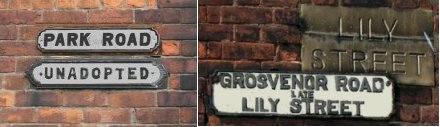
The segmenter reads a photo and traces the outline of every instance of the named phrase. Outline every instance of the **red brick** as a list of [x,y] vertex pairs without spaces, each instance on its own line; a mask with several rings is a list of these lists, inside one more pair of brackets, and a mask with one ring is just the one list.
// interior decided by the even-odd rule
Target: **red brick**
[[63,100],[61,92],[47,91],[42,91],[38,92],[34,91],[29,91],[23,92],[25,91],[20,91],[15,94],[15,99],[16,97],[15,104],[17,106],[62,106],[63,104]]
[[96,108],[90,108],[86,110],[85,111],[85,119],[84,121],[88,123],[130,123],[131,117],[131,111],[128,109],[122,109],[108,108],[104,109]]
[[180,89],[183,90],[196,90],[197,88],[197,76],[195,75],[181,75],[180,80]]
[[419,119],[419,106],[415,105],[401,105],[403,106],[399,106],[398,111],[399,109],[399,114],[400,120],[408,122],[417,122]]
[[181,10],[181,19],[180,23],[187,24],[191,23],[192,24],[198,23],[197,22],[197,9],[195,8],[184,8],[182,9]]
[[33,109],[26,109],[8,108],[2,108],[4,109],[0,109],[0,120],[1,122],[14,123],[18,123],[35,122],[36,120],[36,116]]
[[259,36],[260,32],[259,31],[259,27],[255,25],[236,25],[235,28],[235,41],[244,42],[255,42],[259,40]]
[[156,104],[156,93],[150,92],[110,92],[109,95],[108,102],[109,106],[116,107],[144,107],[155,106]]
[[[0,107],[5,107],[14,106],[15,96],[14,92],[6,91],[0,91]],[[1,120],[1,116],[0,118]]]
[[41,108],[37,110],[38,115],[38,119],[37,122],[52,123],[79,123],[83,121],[84,119],[83,111],[81,109],[65,108]]
[[180,54],[183,56],[196,56],[197,54],[197,42],[195,41],[182,41],[180,44]]
[[[0,58],[0,73],[14,72],[16,69],[15,64],[16,66],[16,59],[7,57],[2,57],[4,58]],[[1,42],[0,44],[1,46]]]
[[99,8],[100,6],[100,1],[98,0],[78,0],[78,5],[77,3],[78,8],[88,9],[92,9]]
[[298,0],[262,0],[261,3],[261,5],[265,6],[274,7],[296,7],[298,2]]
[[198,10],[198,23],[203,23],[207,22],[207,8],[205,7],[199,7]]
[[12,56],[27,55],[39,55],[43,53],[39,50],[38,50],[35,42],[3,42],[1,43],[0,44],[0,55],[9,56],[14,55]]
[[125,0],[125,2],[124,7],[129,8],[141,8],[145,7],[145,5],[144,0]]
[[159,91],[157,101],[158,99],[158,105],[162,107],[168,107],[172,106],[172,107],[176,106],[180,107],[181,106],[196,106],[197,94],[196,92],[160,92]]
[[10,26],[0,26],[0,40],[15,40],[17,37],[18,31],[16,27]]
[[375,0],[371,1],[365,0],[342,0],[342,4],[345,6],[362,7],[390,7],[391,5],[391,0]]
[[32,64],[34,64],[36,61],[40,59],[41,58],[31,57],[21,57],[17,58],[17,65],[16,72],[24,72],[28,70]]
[[179,123],[179,109],[175,108],[150,108],[148,109],[137,109],[136,112],[136,119],[137,123],[143,123],[162,124],[175,124]]
[[17,11],[13,10],[4,10],[0,11],[0,25],[17,24],[34,24],[37,22],[41,21],[41,13],[33,11],[21,10]]
[[206,48],[206,47],[205,43],[199,42],[198,43],[198,58],[200,59],[201,58],[205,58],[206,56],[206,51],[207,53]]
[[124,1],[120,0],[103,0],[103,6],[106,8],[118,8],[122,7],[122,2]]
[[185,74],[196,73],[196,59],[189,58],[175,59],[170,58],[168,59],[162,59],[160,60],[161,62],[165,67],[169,73],[174,74]]
[[199,0],[199,4],[202,3],[203,6],[203,4],[206,5],[232,5],[233,4],[233,0],[206,0],[206,2],[201,2]]
[[133,23],[133,11],[131,10],[96,10],[94,11],[89,11],[89,23],[111,23],[116,24],[129,23]]
[[430,88],[416,87],[405,86],[402,86],[398,87],[398,93],[400,93],[396,95],[398,95],[397,101],[404,104],[431,104],[432,98],[432,91]]
[[259,60],[272,59],[274,58],[275,48],[273,44],[251,43],[223,43],[222,46],[222,58],[225,59],[254,59]]
[[193,74],[197,73],[197,60],[195,59],[188,59],[190,60],[186,60],[185,62],[186,68],[185,66],[184,72],[188,73]]
[[197,7],[197,0],[157,0],[159,8],[180,8],[195,7],[193,8]]
[[107,94],[104,93],[99,91],[68,91],[63,93],[64,106],[104,106],[107,104],[105,103]]
[[420,8],[422,8],[430,10],[432,9],[432,4],[434,4],[429,1],[431,0],[420,0]]
[[280,45],[277,53],[277,59],[278,59],[286,61],[300,61],[300,57],[301,49],[300,45]]
[[262,62],[261,65],[263,70],[271,70],[278,71],[283,70],[298,71],[302,68],[301,67],[300,63],[296,62],[284,61],[279,61],[275,62],[273,61],[270,61],[266,62]]
[[193,40],[197,39],[197,29],[196,25],[164,25],[158,29],[161,36],[161,39],[168,39],[173,40],[171,39],[182,40]]
[[213,74],[215,70],[226,69],[233,69],[233,62],[229,61],[215,60],[200,60],[198,66],[199,64],[199,67],[198,72],[199,76],[207,76]]
[[439,100],[438,101],[439,93],[438,95],[439,91],[439,88],[437,87],[433,88],[432,89],[432,103],[434,104],[438,104]]
[[4,77],[5,81],[6,81],[5,88],[5,89],[12,90],[23,90],[25,87],[25,81],[26,79],[24,75],[8,75]]
[[313,3],[317,5],[332,5],[333,6],[338,5],[338,0],[312,0]]
[[153,9],[157,8],[157,1],[155,0],[147,0],[146,2],[148,10],[149,9]]
[[263,27],[262,32],[263,30],[263,37],[266,42],[277,43],[288,43],[299,44],[301,39],[300,31],[296,28],[292,27]]
[[222,23],[236,23],[234,24],[247,23],[260,24],[271,23],[272,19],[272,11],[269,9],[259,8],[239,7],[223,7],[222,9],[222,13],[221,17],[222,19]]
[[45,27],[33,26],[21,26],[23,27],[19,27],[20,31],[19,38],[21,40],[37,40],[37,37],[39,34],[44,28]]
[[311,3],[311,0],[300,0],[301,4]]
[[171,74],[168,81],[168,85],[170,89],[176,90],[180,89],[180,77],[181,77],[180,75],[172,74]]
[[232,26],[228,25],[219,25],[205,24],[201,24],[203,25],[199,25],[199,40],[206,41],[217,41],[228,40],[232,40],[233,34],[232,30],[233,32]]
[[214,115],[212,115],[208,116],[208,118],[207,125],[210,126],[220,126],[221,124],[220,118],[219,117]]
[[55,4],[56,8],[61,9],[72,9],[76,8],[76,1],[74,0],[56,0]]
[[203,115],[199,114],[198,117],[198,126],[205,126],[206,124],[206,119],[205,115]]
[[10,0],[0,0],[0,9],[4,9],[8,8],[8,1]]
[[12,9],[32,9],[32,2],[29,2],[29,0],[11,0],[9,3],[9,8]]
[[180,122],[183,123],[196,123],[197,119],[197,112],[196,107],[183,107],[185,108],[181,108],[180,115]]
[[221,7],[217,6],[209,6],[207,7],[206,8],[206,12],[207,22],[210,23],[219,23],[220,21]]
[[44,17],[42,23],[55,24],[75,24],[86,23],[87,21],[87,14],[86,12],[78,11],[46,11],[43,13]]
[[438,116],[439,112],[438,113],[439,108],[438,105],[431,105],[429,106],[421,106],[421,111],[420,109],[421,115],[421,117],[420,121],[423,122],[433,122],[438,123],[439,121],[439,114]]
[[205,57],[210,58],[221,58],[222,54],[222,42],[210,42],[206,43],[207,47],[206,45],[207,49],[207,56]]
[[38,9],[36,10],[41,9],[52,9],[53,7],[53,0],[33,0],[33,9]]
[[259,70],[260,68],[260,64],[258,62],[254,61],[235,61],[234,64],[234,69],[239,70]]
[[260,0],[238,0],[236,1],[238,5],[255,5],[253,6],[258,5],[260,4]]
[[159,23],[179,23],[180,21],[180,13],[178,9],[174,9],[166,8],[164,9],[145,10],[136,10],[135,13],[135,22],[138,23],[150,24]]
[[291,25],[298,25],[300,21],[299,16],[299,11],[298,13],[297,9],[276,9],[274,13],[275,21],[275,23]]
[[419,6],[418,0],[394,0],[393,5],[396,8],[418,8]]
[[168,55],[175,56],[179,55],[180,49],[180,45],[179,41],[169,40],[163,40],[162,43],[161,47],[162,51],[161,54],[164,55]]

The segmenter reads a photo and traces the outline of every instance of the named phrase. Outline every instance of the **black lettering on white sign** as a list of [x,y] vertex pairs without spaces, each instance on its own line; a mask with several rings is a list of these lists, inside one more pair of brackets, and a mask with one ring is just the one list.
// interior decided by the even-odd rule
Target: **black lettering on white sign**
[[38,47],[43,51],[71,52],[151,52],[156,49],[159,45],[160,41],[159,36],[155,30],[151,29],[49,29],[41,32],[38,37]]
[[212,83],[213,94],[212,105],[218,115],[255,115],[278,116],[302,116],[325,117],[350,117],[361,118],[384,119],[389,117],[393,111],[393,83],[388,77],[381,75],[353,75],[331,74],[286,73],[256,72],[218,72],[213,76],[219,79]]
[[157,60],[145,59],[114,59],[110,60],[106,59],[46,59],[34,64],[28,72],[27,75],[31,81],[32,84],[37,88],[158,88],[165,81],[168,76],[168,74],[164,68]]

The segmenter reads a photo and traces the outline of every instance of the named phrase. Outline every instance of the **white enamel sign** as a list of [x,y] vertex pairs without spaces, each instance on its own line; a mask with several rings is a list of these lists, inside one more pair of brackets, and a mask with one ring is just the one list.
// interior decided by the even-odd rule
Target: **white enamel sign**
[[212,105],[219,115],[253,115],[276,116],[299,116],[326,117],[361,117],[377,119],[381,119],[389,117],[393,111],[393,82],[385,76],[369,75],[349,75],[327,74],[312,74],[290,73],[230,72],[216,72],[212,88],[213,94]]
[[38,37],[38,47],[43,51],[71,52],[150,52],[154,50],[158,47],[160,42],[157,32],[152,29],[97,29],[91,30],[83,29],[85,30],[71,29],[73,30],[67,29],[64,30],[60,29],[49,29],[41,32]]
[[82,87],[91,88],[157,88],[165,79],[168,75],[163,66],[152,60],[132,59],[123,59],[125,60],[117,59],[112,60],[96,59],[57,59],[55,60],[44,60],[38,63],[34,64],[28,73],[32,83],[38,88],[84,88]]

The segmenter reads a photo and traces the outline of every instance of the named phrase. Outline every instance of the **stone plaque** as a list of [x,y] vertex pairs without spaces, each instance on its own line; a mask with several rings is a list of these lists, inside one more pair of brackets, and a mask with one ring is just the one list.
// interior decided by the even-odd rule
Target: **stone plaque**
[[87,29],[48,29],[50,30],[45,30],[40,33],[37,40],[38,42],[38,48],[43,51],[70,52],[150,52],[154,50],[158,47],[160,42],[159,37],[156,31],[152,29],[95,29],[91,30]]
[[321,6],[317,6],[309,4],[301,4],[301,17],[305,22],[307,29],[307,31],[333,33],[338,34],[341,29],[341,35],[348,35],[352,36],[363,35],[366,39],[369,35],[372,37],[380,38],[387,37],[390,32],[393,36],[405,38],[410,37],[415,37],[422,38],[425,31],[431,38],[433,35],[433,14],[431,10],[415,9],[405,9],[403,10],[393,9],[386,7],[371,8],[353,7],[341,7]]
[[27,73],[27,75],[33,85],[37,88],[158,88],[161,83],[168,77],[168,74],[162,65],[155,60],[145,59],[72,59],[46,59],[32,65],[31,69]]
[[240,72],[220,71],[215,74],[212,85],[212,108],[220,115],[248,115],[253,116],[257,115],[270,116],[299,116],[322,117],[345,117],[360,118],[383,119],[388,118],[393,111],[393,82],[385,76],[379,75],[361,75],[329,74],[314,74],[287,72]]
[[302,63],[302,70],[306,72],[324,72],[347,73],[382,73],[390,74],[390,77],[398,84],[413,85],[434,86],[434,71],[433,52],[425,40],[421,41],[411,40],[396,40],[392,42],[375,42],[352,40],[347,40],[339,39],[335,36],[316,35],[304,34],[302,41],[301,59]]

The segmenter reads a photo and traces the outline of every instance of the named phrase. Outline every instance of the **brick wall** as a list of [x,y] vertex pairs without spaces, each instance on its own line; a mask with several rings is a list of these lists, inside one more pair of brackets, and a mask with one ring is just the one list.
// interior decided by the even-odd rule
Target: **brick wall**
[[[197,53],[196,30],[196,0],[181,0],[177,1],[171,0],[0,0],[0,127],[19,126],[126,126],[138,126],[195,125],[197,111],[196,106],[196,57]],[[82,89],[77,90],[55,89],[46,89],[42,90],[33,88],[25,76],[28,67],[38,59],[53,58],[103,58],[144,58],[151,57],[160,58],[162,63],[170,74],[166,89],[151,90],[139,89],[100,89]],[[158,31],[162,44],[155,52],[151,53],[43,53],[36,47],[36,37],[41,30],[49,28],[55,29],[88,28],[153,28]]]
[[[438,1],[432,0],[433,4],[428,0],[372,0],[368,1],[364,0],[199,0],[199,29],[198,53],[199,63],[199,94],[198,125],[438,125],[438,62],[435,63],[435,75],[436,85],[433,87],[427,87],[407,86],[397,85],[395,89],[395,113],[387,120],[346,119],[326,118],[277,117],[225,116],[219,116],[215,115],[212,109],[208,108],[210,95],[212,95],[208,76],[213,73],[215,69],[256,70],[280,70],[301,71],[301,44],[302,24],[299,18],[300,11],[298,4],[312,4],[326,6],[373,7],[387,7],[395,9],[409,9],[420,8],[434,11],[435,26],[433,26],[437,35],[438,33]],[[438,53],[435,53],[435,61],[438,61]]]

